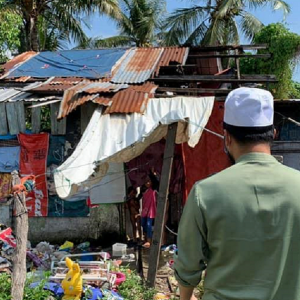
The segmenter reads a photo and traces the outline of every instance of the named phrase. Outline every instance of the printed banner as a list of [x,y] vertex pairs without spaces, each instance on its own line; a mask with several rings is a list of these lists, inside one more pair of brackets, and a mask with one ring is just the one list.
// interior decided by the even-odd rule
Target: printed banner
[[36,175],[36,183],[34,191],[30,193],[26,196],[26,205],[29,213],[29,217],[43,217],[47,216],[48,212],[48,196],[46,176],[46,170],[47,158],[49,146],[49,136],[46,132],[41,134],[19,134],[18,137],[21,148],[20,159],[20,172],[21,176]]

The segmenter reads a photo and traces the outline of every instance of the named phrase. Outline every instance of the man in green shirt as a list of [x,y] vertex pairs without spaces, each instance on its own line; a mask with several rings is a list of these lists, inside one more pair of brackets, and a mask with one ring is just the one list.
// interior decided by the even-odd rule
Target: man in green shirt
[[300,298],[300,172],[282,165],[271,155],[270,146],[274,136],[273,121],[273,96],[263,89],[239,88],[230,93],[225,102],[224,129],[226,151],[235,164],[231,167],[213,176],[195,184],[190,194],[179,226],[178,243],[178,254],[175,260],[175,275],[179,283],[181,300],[197,299],[193,296],[193,290],[200,282],[202,271],[206,269],[204,284],[205,291],[203,300],[296,300]]

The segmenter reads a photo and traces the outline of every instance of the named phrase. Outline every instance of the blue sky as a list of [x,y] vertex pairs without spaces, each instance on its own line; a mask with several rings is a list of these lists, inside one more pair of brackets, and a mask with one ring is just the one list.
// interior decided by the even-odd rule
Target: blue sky
[[[101,37],[103,38],[119,34],[115,23],[106,17],[101,17],[97,15],[93,15],[90,19],[90,24],[91,28],[85,30],[89,37]],[[291,8],[291,13],[287,17],[285,21],[288,28],[292,31],[300,34],[300,4],[299,0],[285,0],[290,4]],[[283,20],[283,16],[282,12],[273,12],[269,7],[265,7],[258,10],[252,11],[264,24],[279,22]],[[167,10],[169,13],[178,8],[189,7],[194,4],[201,3],[201,0],[166,0],[167,4]],[[294,77],[298,81],[300,81],[300,66],[296,69]],[[243,43],[246,43],[250,41],[244,40]]]

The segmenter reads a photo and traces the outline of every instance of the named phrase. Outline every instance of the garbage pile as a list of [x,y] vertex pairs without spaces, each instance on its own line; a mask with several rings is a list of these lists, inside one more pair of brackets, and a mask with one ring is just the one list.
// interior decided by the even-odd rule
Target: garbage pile
[[[69,241],[67,241],[61,245],[52,245],[45,241],[41,242],[34,246],[28,240],[27,245],[27,257],[26,261],[27,273],[27,278],[31,283],[30,287],[35,288],[42,284],[44,289],[50,291],[56,299],[60,299],[64,296],[68,295],[68,290],[72,291],[78,291],[78,299],[86,299],[125,300],[119,293],[119,288],[131,275],[132,270],[136,270],[136,259],[134,251],[128,251],[126,244],[117,243],[113,245],[111,251],[105,251],[99,246],[94,247],[88,241],[77,245]],[[12,273],[12,259],[16,245],[11,228],[0,224],[0,272]],[[161,279],[162,285],[167,280],[171,294],[176,295],[177,291],[176,281],[173,277],[173,256],[177,249],[174,244],[162,250],[162,254],[165,258],[166,263],[164,268],[165,276]],[[161,293],[156,294],[154,299],[169,299],[168,293],[165,291]],[[77,267],[77,273],[74,271]]]

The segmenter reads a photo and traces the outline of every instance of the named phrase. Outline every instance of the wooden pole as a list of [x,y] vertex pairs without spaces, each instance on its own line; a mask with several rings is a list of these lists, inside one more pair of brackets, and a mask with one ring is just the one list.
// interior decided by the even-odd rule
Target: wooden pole
[[[26,203],[25,196],[24,192],[14,195],[14,231],[17,245],[15,251],[13,259],[13,266],[12,283],[11,292],[12,300],[19,300],[23,299],[24,288],[25,284],[26,276],[26,251],[28,231],[28,213],[26,207]],[[17,185],[21,183],[19,176],[17,171],[12,171],[12,184]]]
[[164,228],[166,211],[167,205],[167,201],[169,186],[173,161],[175,141],[178,123],[173,124],[169,125],[164,154],[164,158],[163,162],[161,178],[157,204],[157,214],[155,220],[154,230],[152,242],[149,259],[149,268],[147,280],[150,287],[155,287],[155,281],[158,268],[163,232]]

